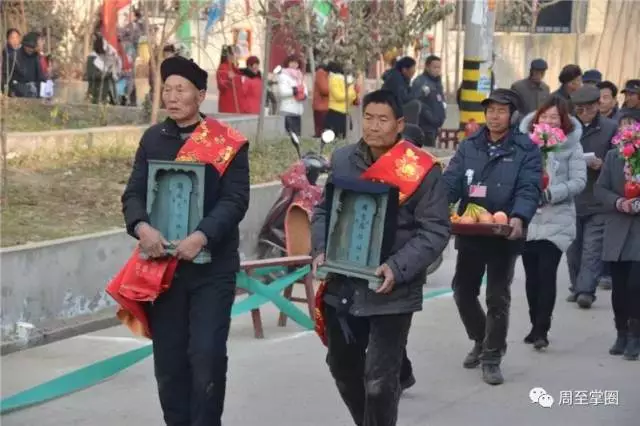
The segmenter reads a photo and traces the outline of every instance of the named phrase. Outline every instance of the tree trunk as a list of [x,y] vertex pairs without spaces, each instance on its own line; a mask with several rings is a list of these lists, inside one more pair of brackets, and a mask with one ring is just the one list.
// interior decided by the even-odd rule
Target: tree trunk
[[267,11],[267,15],[265,18],[265,44],[263,60],[263,81],[261,97],[261,107],[259,113],[256,135],[256,143],[261,143],[263,140],[264,127],[267,99],[267,93],[269,85],[269,78],[270,72],[269,68],[271,52],[272,23]]
[[8,160],[7,157],[8,153],[7,142],[6,119],[4,112],[8,109],[8,96],[2,96],[0,100],[0,132],[2,156],[2,168],[1,172],[2,192],[1,196],[2,204],[2,208],[6,209],[8,205],[8,177],[7,164]]

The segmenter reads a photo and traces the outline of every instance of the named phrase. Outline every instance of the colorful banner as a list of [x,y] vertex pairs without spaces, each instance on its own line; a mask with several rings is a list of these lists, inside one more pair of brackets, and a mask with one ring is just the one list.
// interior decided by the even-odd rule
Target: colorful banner
[[114,49],[119,52],[121,51],[120,44],[118,41],[118,12],[122,9],[130,4],[132,0],[104,0],[102,15],[102,24],[101,33],[106,42]]
[[215,24],[225,18],[227,0],[214,0],[210,6],[208,12],[207,18],[207,22],[204,31],[204,39],[206,39],[209,33]]
[[312,9],[314,13],[315,17],[316,23],[321,30],[324,29],[329,18],[331,12],[332,6],[331,2],[326,0],[315,0],[313,3]]
[[179,9],[179,16],[182,21],[182,23],[178,29],[177,33],[177,37],[181,44],[185,47],[187,51],[191,51],[191,41],[192,36],[191,29],[191,0],[180,0]]

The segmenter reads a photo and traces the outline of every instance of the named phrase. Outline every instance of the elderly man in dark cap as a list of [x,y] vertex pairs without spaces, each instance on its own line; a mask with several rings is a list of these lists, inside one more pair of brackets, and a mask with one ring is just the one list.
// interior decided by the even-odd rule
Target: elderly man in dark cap
[[579,307],[586,309],[590,308],[595,300],[595,296],[598,280],[603,271],[602,256],[602,244],[605,219],[604,215],[609,209],[594,195],[594,186],[599,176],[604,159],[607,153],[611,148],[611,141],[617,130],[616,122],[600,115],[599,108],[600,91],[597,87],[590,85],[585,85],[570,96],[575,107],[576,115],[583,128],[581,142],[587,163],[587,184],[585,189],[575,200],[577,218],[576,223],[577,229],[576,238],[567,251],[567,259],[571,284],[568,302],[577,302]]
[[[227,344],[231,309],[235,295],[235,278],[240,266],[239,247],[239,224],[247,211],[249,200],[249,168],[247,140],[235,130],[216,120],[200,114],[199,109],[206,96],[208,74],[192,61],[175,55],[161,64],[162,98],[170,118],[145,130],[136,154],[132,172],[122,197],[123,211],[128,233],[139,240],[139,250],[147,256],[141,257],[135,253],[127,266],[136,271],[161,267],[167,271],[160,282],[147,283],[155,277],[147,277],[147,282],[126,282],[130,285],[156,290],[149,305],[116,297],[123,311],[121,318],[130,313],[127,324],[153,340],[155,371],[165,421],[168,425],[193,426],[220,426],[225,396],[227,364]],[[146,209],[149,165],[150,160],[199,162],[205,164],[204,192],[203,197],[204,217],[197,226],[195,231],[182,240],[172,242],[175,254],[168,256],[166,251],[168,243],[160,232],[152,226]],[[211,256],[211,263],[193,263],[196,256],[205,249]],[[109,294],[121,294],[119,282],[112,282],[108,288]],[[168,282],[169,288],[162,292],[157,289]]]
[[550,89],[548,85],[542,81],[548,68],[547,62],[543,59],[536,59],[531,62],[529,75],[527,78],[517,81],[512,84],[511,89],[519,95],[520,99],[520,105],[519,112],[522,117],[538,109],[546,100],[550,94]]
[[13,65],[12,73],[7,78],[9,96],[32,98],[40,97],[40,83],[46,81],[46,77],[41,68],[39,54],[37,50],[38,41],[40,34],[36,32],[30,32],[23,37],[21,48],[15,54],[15,62]]
[[571,112],[574,113],[574,106],[571,100],[571,94],[573,93],[581,87],[583,83],[582,78],[582,70],[578,65],[571,64],[564,66],[559,75],[559,81],[561,84],[560,88],[551,95],[562,97],[568,102]]
[[619,120],[619,119],[623,113],[632,112],[632,114],[640,111],[640,79],[631,79],[626,82],[624,88],[621,92],[625,97],[624,102],[620,111],[618,115],[613,118]]
[[[509,89],[496,89],[482,104],[485,109],[486,124],[475,134],[462,142],[448,165],[443,177],[448,187],[449,203],[459,203],[458,211],[460,215],[471,202],[480,205],[492,213],[505,212],[513,229],[508,237],[457,236],[456,246],[458,250],[455,274],[453,280],[454,299],[469,338],[474,341],[472,350],[463,361],[464,368],[474,368],[481,364],[484,382],[496,386],[504,381],[499,365],[507,347],[506,342],[510,302],[510,285],[513,278],[516,259],[524,244],[525,230],[536,212],[541,198],[542,166],[540,150],[530,140],[528,136],[510,128],[511,115],[517,110],[518,95]],[[486,270],[487,276],[486,300],[487,314],[483,310],[478,299],[483,276]]]

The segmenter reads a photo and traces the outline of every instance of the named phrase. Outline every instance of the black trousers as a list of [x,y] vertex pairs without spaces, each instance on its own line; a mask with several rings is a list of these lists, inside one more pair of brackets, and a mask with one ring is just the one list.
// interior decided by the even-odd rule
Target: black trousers
[[162,294],[151,306],[149,311],[153,342],[155,373],[164,419],[168,426],[220,426],[223,411],[226,386],[227,358],[227,340],[229,332],[231,308],[235,297],[235,273],[212,275],[209,265],[181,264],[168,291]]
[[[501,251],[459,249],[457,256],[457,262],[452,285],[454,293],[454,299],[468,336],[472,340],[483,343],[482,361],[486,363],[499,363],[506,350],[506,344],[511,296],[510,291],[510,286],[513,279],[517,255]],[[486,297],[487,312],[485,313],[478,299],[483,276],[487,272]]]
[[616,329],[622,332],[628,331],[628,324],[629,320],[635,320],[640,321],[640,262],[611,262],[612,291],[611,295]]
[[526,277],[526,292],[529,309],[530,320],[535,334],[545,336],[550,329],[553,310],[555,305],[557,289],[557,271],[562,255],[562,251],[550,241],[546,240],[527,241],[522,256]]
[[332,110],[328,110],[325,117],[324,126],[325,129],[329,129],[333,131],[338,139],[342,139],[346,138],[348,117],[346,113],[341,113],[337,111]]
[[301,135],[301,115],[290,115],[288,114],[284,116],[285,131],[289,132],[293,132],[300,137]]
[[347,322],[354,338],[347,342],[338,320],[335,309],[325,304],[325,316],[328,344],[327,362],[340,394],[357,426],[395,426],[397,421],[400,392],[400,370],[413,314],[386,315],[367,317],[347,316]]

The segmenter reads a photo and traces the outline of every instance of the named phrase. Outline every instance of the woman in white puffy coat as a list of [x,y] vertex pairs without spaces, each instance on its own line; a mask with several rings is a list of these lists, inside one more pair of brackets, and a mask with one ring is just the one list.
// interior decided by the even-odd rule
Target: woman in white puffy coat
[[587,184],[586,164],[580,139],[582,134],[582,125],[577,119],[569,115],[569,106],[566,101],[558,97],[551,97],[536,111],[526,116],[520,124],[520,130],[526,134],[532,133],[534,124],[543,123],[563,130],[568,139],[553,152],[549,153],[545,167],[549,180],[548,188],[544,189],[540,207],[528,227],[527,238],[522,257],[526,275],[526,291],[532,328],[523,341],[534,345],[537,350],[545,348],[549,345],[548,337],[556,296],[558,266],[562,256],[576,236],[576,216],[574,197],[581,193]]
[[285,116],[285,129],[289,132],[293,132],[300,136],[301,133],[301,118],[304,112],[304,102],[308,96],[308,91],[304,81],[304,75],[300,69],[300,62],[298,58],[292,55],[286,59],[284,68],[277,74],[278,92],[280,100],[280,114]]

